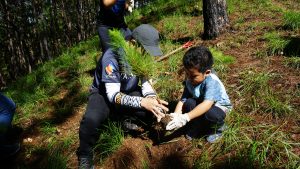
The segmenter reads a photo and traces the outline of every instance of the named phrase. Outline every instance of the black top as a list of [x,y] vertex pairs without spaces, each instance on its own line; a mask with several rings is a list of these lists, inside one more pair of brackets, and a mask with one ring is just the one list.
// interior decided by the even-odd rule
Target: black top
[[127,28],[127,23],[126,25],[124,17],[125,13],[125,0],[117,0],[116,4],[110,8],[106,8],[104,5],[102,0],[100,2],[100,10],[97,17],[97,25],[99,26],[104,25],[102,26],[107,26],[117,28]]

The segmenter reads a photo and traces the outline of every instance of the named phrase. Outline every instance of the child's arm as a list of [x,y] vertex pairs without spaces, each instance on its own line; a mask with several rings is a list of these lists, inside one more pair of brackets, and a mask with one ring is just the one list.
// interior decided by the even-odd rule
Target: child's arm
[[179,101],[176,106],[175,110],[174,111],[175,113],[182,114],[182,110],[184,102],[186,99],[192,97],[189,92],[187,88],[188,87],[184,87],[184,90],[182,95]]
[[214,102],[215,101],[208,100],[204,100],[203,102],[198,105],[191,111],[187,113],[190,119],[191,120],[202,115],[206,112],[213,106]]
[[183,102],[181,101],[179,101],[176,106],[175,110],[174,111],[175,113],[179,113],[182,114],[182,112]]

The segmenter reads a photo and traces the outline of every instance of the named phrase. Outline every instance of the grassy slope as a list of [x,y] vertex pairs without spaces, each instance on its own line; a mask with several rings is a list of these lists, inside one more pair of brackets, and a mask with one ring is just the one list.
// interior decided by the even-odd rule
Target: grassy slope
[[[299,54],[294,46],[299,40],[299,23],[297,27],[300,9],[299,3],[289,0],[284,1],[256,0],[249,1],[227,0],[231,27],[228,31],[215,40],[202,42],[200,36],[203,31],[203,20],[201,15],[202,5],[199,0],[180,1],[162,0],[157,4],[151,5],[144,9],[135,11],[132,16],[127,17],[127,21],[132,29],[141,23],[151,23],[160,30],[162,36],[161,47],[164,53],[176,48],[188,40],[192,40],[210,47],[217,61],[215,67],[226,87],[235,106],[235,110],[231,113],[227,120],[230,128],[225,133],[224,139],[213,145],[208,145],[201,139],[195,141],[196,147],[200,145],[202,153],[192,160],[194,168],[208,168],[222,166],[234,167],[247,166],[251,168],[297,168],[299,164],[299,120],[297,120],[300,107],[299,100],[299,57],[293,57]],[[99,42],[97,37],[68,50],[59,58],[47,63],[31,74],[19,80],[4,92],[9,96],[12,97],[18,106],[14,123],[24,129],[24,141],[22,151],[18,157],[16,165],[22,168],[37,168],[46,164],[47,168],[71,168],[76,166],[76,157],[74,153],[78,144],[78,137],[77,133],[80,119],[85,108],[88,88],[92,80],[90,74],[95,66],[95,60],[100,54],[97,48]],[[169,58],[161,70],[162,74],[155,86],[161,97],[170,101],[178,99],[180,92],[182,76],[181,63],[182,51]],[[141,161],[143,168],[151,166],[148,161]],[[115,151],[108,146],[108,151]],[[294,54],[288,51],[296,51]]]

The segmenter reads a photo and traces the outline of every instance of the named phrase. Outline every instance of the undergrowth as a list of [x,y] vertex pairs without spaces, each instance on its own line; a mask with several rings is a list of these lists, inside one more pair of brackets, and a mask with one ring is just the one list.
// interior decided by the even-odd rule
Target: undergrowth
[[239,95],[245,99],[243,99],[244,109],[243,107],[244,112],[253,113],[257,112],[260,113],[267,113],[265,114],[271,113],[275,116],[285,116],[292,113],[293,109],[291,106],[288,98],[283,99],[279,97],[279,93],[277,90],[276,94],[269,85],[269,81],[278,75],[271,73],[257,72],[254,70],[246,70],[240,73],[242,78],[240,81],[241,85],[240,86],[240,91]]
[[104,158],[111,154],[112,153],[120,147],[124,139],[124,132],[121,127],[121,124],[109,120],[106,122],[108,123],[103,126],[103,130],[99,130],[100,134],[100,136],[98,140],[94,149],[97,151],[95,152],[99,152],[99,161],[102,162]]

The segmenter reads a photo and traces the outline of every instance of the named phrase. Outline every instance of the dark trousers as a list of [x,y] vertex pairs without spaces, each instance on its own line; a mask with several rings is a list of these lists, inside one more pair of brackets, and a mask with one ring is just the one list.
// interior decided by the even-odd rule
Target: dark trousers
[[[104,54],[106,50],[110,48],[111,46],[111,40],[109,34],[109,30],[111,30],[114,28],[112,27],[111,27],[103,25],[99,25],[97,29],[98,29],[98,33],[99,37],[102,50],[102,54]],[[127,28],[120,28],[119,30],[121,31],[124,36],[125,40],[130,40],[131,38],[131,31]]]
[[[187,131],[190,136],[194,136],[194,137],[200,133],[206,134],[211,133],[216,131],[216,129],[223,125],[226,115],[224,111],[220,108],[216,106],[213,105],[208,111],[199,117],[196,118],[190,121],[187,127]],[[188,98],[190,99],[187,99],[183,106],[183,113],[186,113],[194,109],[200,102],[192,98]]]
[[[109,116],[113,111],[117,115],[126,115],[135,116],[141,119],[141,120],[146,119],[152,119],[152,113],[138,109],[128,108],[122,108],[118,110],[109,102],[107,98],[102,95],[96,90],[92,91],[88,99],[88,105],[87,103],[86,111],[81,121],[79,130],[79,134],[80,144],[77,153],[78,157],[82,157],[93,156],[93,149],[98,139],[101,132],[99,129],[103,123]],[[128,94],[132,96],[141,96],[141,92],[139,91],[134,91]]]

